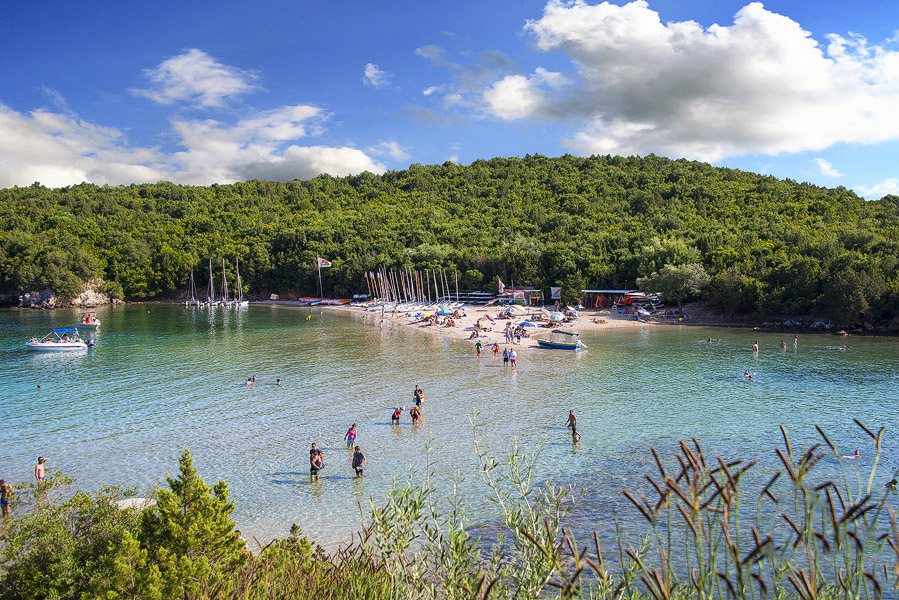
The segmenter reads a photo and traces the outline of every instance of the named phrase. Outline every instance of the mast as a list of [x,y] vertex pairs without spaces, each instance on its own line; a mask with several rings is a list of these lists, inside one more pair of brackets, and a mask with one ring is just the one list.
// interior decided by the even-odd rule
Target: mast
[[239,271],[239,259],[235,257],[236,274],[237,296],[237,301],[240,302],[242,301],[242,288],[240,276]]
[[214,300],[214,295],[213,278],[211,262],[211,258],[209,258],[209,268],[208,291],[208,296],[207,301],[211,304]]
[[196,301],[196,289],[193,270],[193,263],[191,258],[190,277],[190,285],[189,283],[190,288],[189,293],[190,291],[190,302],[192,303]]
[[225,260],[226,259],[222,258],[222,302],[227,304],[228,300],[228,296],[227,283],[225,271]]

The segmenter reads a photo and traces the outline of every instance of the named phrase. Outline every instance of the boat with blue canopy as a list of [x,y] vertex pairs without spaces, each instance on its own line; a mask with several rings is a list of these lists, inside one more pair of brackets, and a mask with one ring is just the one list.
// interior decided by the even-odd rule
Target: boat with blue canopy
[[549,339],[537,339],[538,345],[543,348],[577,350],[586,349],[587,347],[580,339],[580,335],[575,332],[571,332],[557,329],[552,331]]
[[61,328],[59,329],[54,329],[48,334],[40,338],[32,338],[25,344],[28,350],[43,352],[76,351],[85,350],[94,343],[92,342],[86,342],[80,337],[77,328]]

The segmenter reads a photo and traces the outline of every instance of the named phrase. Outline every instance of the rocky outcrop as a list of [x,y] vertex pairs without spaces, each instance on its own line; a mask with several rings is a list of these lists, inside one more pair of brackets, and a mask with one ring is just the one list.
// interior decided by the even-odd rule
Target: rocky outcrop
[[19,297],[18,306],[22,308],[41,308],[45,309],[61,307],[92,307],[121,302],[120,300],[112,298],[107,294],[100,291],[103,287],[103,280],[96,279],[83,284],[81,293],[77,296],[72,298],[58,295],[50,289],[24,292]]

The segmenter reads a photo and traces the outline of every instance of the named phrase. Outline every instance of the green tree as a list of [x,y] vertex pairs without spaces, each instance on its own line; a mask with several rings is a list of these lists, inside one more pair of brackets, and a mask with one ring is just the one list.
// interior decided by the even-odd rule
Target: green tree
[[0,581],[0,600],[23,600],[48,598],[77,599],[92,590],[91,579],[110,576],[114,569],[115,549],[122,537],[138,531],[140,514],[134,509],[120,510],[115,503],[135,491],[114,487],[104,487],[94,495],[79,491],[63,502],[60,498],[68,495],[72,480],[56,473],[40,484],[27,483],[16,486],[13,518],[5,518],[0,534],[3,566]]
[[204,483],[193,464],[189,450],[185,449],[179,460],[179,478],[166,478],[170,489],[157,489],[157,504],[144,512],[137,541],[124,535],[116,557],[114,575],[106,581],[107,598],[144,597],[148,598],[195,597],[225,584],[227,578],[248,559],[244,544],[236,530],[231,515],[235,504],[228,499],[227,485],[221,480],[211,489]]
[[709,277],[702,265],[697,263],[682,265],[665,265],[660,271],[652,273],[649,277],[642,277],[637,279],[637,285],[643,291],[660,294],[665,301],[676,301],[679,308],[684,300],[697,297],[709,281]]

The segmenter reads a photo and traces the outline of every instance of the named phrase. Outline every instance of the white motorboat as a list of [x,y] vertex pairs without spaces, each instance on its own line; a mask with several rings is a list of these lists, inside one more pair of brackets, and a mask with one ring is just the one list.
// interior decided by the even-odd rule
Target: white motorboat
[[98,329],[101,324],[100,320],[97,317],[95,312],[83,312],[79,314],[77,328],[81,329],[94,330]]
[[65,328],[61,329],[54,329],[48,334],[40,338],[33,338],[25,343],[28,350],[42,352],[78,351],[85,350],[90,346],[93,346],[93,342],[86,342],[80,338],[76,328]]

